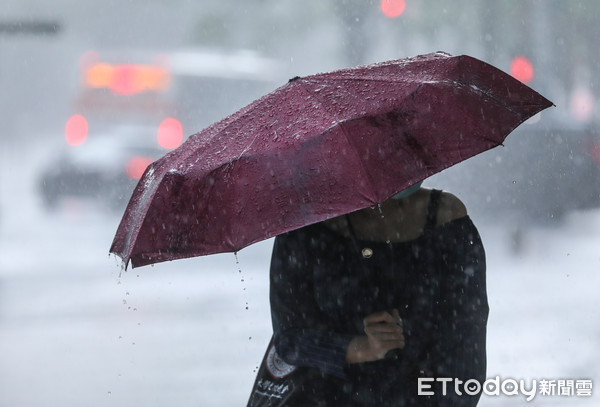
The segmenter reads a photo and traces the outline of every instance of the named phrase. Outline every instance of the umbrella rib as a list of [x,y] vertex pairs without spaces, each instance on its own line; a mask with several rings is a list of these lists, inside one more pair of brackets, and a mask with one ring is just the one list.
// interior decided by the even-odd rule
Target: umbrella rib
[[320,95],[309,92],[304,85],[306,81],[301,78],[299,80],[295,81],[302,90],[306,94],[317,99],[319,104],[324,112],[328,114],[333,120],[334,124],[324,131],[323,133],[330,131],[337,126],[340,127],[344,135],[348,145],[351,147],[361,167],[362,172],[369,182],[369,187],[371,194],[369,198],[373,203],[377,203],[376,194],[373,185],[374,183],[361,158],[357,148],[351,141],[351,139],[345,127],[345,123],[352,121],[354,118],[339,121],[334,118],[327,110]]
[[259,136],[259,135],[258,131],[252,140],[244,149],[238,156],[235,160],[240,160],[245,153],[250,149]]
[[375,190],[373,186],[374,184],[373,180],[371,176],[367,170],[363,161],[359,154],[357,147],[352,143],[348,133],[344,125],[351,120],[345,120],[338,123],[338,125],[342,130],[349,146],[351,146],[353,151],[355,154],[360,164],[363,173],[369,182],[369,187],[371,194],[370,200],[371,199],[373,203],[380,203],[375,199],[376,195]]

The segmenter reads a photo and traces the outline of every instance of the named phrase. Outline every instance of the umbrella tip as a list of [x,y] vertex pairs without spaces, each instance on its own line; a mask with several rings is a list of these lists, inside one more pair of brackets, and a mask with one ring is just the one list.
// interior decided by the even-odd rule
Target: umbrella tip
[[116,265],[121,268],[120,269],[119,278],[121,275],[121,273],[126,272],[128,268],[129,260],[125,261],[119,254],[112,252],[108,252],[108,256],[113,258],[116,263]]
[[295,81],[301,78],[299,77],[301,76],[296,76],[288,80],[288,83],[294,82]]

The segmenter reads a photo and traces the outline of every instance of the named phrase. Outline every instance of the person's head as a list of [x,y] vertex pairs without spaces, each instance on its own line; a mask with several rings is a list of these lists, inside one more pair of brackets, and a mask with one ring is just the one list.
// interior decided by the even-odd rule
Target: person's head
[[407,197],[411,195],[420,189],[424,181],[420,181],[405,189],[392,196],[392,199],[402,199]]

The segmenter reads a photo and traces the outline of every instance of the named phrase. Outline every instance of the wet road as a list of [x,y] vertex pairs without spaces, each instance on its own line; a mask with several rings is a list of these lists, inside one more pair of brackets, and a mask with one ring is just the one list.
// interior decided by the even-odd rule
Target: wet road
[[[47,213],[37,200],[32,170],[23,182],[11,183],[5,174],[0,185],[4,198],[9,193],[20,200],[3,199],[0,217],[0,405],[13,407],[62,406],[223,406],[244,405],[254,378],[254,370],[263,353],[270,334],[267,273],[271,241],[242,250],[237,257],[230,254],[172,262],[122,273],[117,260],[107,255],[119,216],[80,202],[69,202],[56,213]],[[523,253],[513,257],[506,231],[497,221],[476,219],[488,251],[488,282],[491,311],[488,338],[488,377],[524,379],[581,379],[598,377],[600,362],[600,306],[596,292],[600,282],[600,211],[570,216],[561,227],[531,229],[523,238]],[[598,397],[536,396],[536,405],[593,406]],[[507,397],[484,397],[481,406],[529,405],[522,395]]]

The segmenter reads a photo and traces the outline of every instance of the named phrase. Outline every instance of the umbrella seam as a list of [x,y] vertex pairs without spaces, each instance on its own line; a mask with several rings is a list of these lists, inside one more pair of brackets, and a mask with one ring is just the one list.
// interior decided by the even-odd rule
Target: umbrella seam
[[[371,200],[373,203],[377,203],[376,199],[372,199],[377,195],[373,187],[374,183],[372,178],[366,169],[365,165],[361,158],[355,145],[351,142],[347,131],[344,126],[347,122],[354,120],[355,118],[347,119],[341,121],[335,120],[335,123],[324,131],[321,133],[324,133],[336,127],[336,126],[340,127],[345,137],[347,143],[352,149],[362,169],[363,174],[365,174],[365,178],[369,180],[369,188],[371,195]],[[299,87],[301,87],[302,91],[318,100],[319,105],[321,106],[323,111],[329,115],[332,119],[336,119],[325,109],[325,105],[320,95],[309,92],[304,85],[308,81],[304,81],[302,77],[298,80],[294,82],[299,82],[303,85]]]
[[[350,119],[342,121],[337,124],[342,130],[346,139],[347,143],[351,146],[353,151],[359,162],[363,172],[369,181],[369,187],[372,198],[375,198],[376,196],[373,179],[367,170],[363,161],[358,152],[357,148],[351,140],[345,127],[346,123],[355,119]],[[373,203],[377,203],[377,199],[372,199]]]

